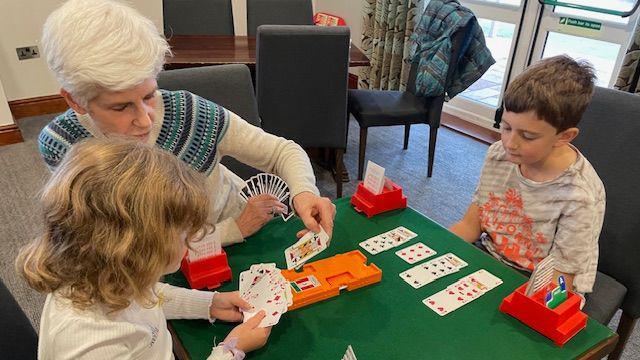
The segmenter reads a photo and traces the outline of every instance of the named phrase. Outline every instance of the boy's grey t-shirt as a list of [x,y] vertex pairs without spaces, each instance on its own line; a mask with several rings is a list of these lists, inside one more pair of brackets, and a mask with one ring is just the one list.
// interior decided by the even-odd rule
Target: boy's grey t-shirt
[[482,242],[489,252],[510,265],[531,271],[538,262],[550,254],[554,255],[557,270],[566,273],[575,274],[573,285],[577,292],[591,292],[596,274],[598,255],[598,241],[603,222],[605,207],[605,192],[603,184],[593,167],[577,149],[573,148],[578,154],[577,161],[555,179],[542,182],[537,182],[526,178],[522,175],[518,166],[508,161],[502,142],[498,141],[489,147],[479,182],[472,200],[480,209],[480,221],[483,232]]

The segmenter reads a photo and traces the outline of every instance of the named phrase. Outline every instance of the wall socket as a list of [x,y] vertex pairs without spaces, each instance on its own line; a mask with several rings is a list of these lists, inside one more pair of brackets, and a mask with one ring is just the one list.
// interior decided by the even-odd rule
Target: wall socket
[[39,58],[40,56],[39,50],[37,46],[30,46],[26,47],[16,48],[17,55],[19,60],[22,60],[34,58]]

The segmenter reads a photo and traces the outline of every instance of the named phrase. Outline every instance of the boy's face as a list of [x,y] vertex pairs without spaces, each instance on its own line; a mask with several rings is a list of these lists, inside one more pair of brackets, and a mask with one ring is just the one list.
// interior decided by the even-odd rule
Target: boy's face
[[518,165],[543,165],[549,156],[555,148],[568,144],[577,134],[578,128],[571,128],[558,133],[556,128],[542,119],[538,118],[537,114],[533,111],[522,113],[517,113],[505,111],[502,118],[501,127],[501,139],[504,147],[507,153],[507,159],[511,162]]

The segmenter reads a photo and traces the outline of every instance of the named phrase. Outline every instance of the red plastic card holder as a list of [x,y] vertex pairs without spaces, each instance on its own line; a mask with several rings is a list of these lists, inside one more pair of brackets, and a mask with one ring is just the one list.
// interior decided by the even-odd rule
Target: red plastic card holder
[[204,288],[213,289],[219,287],[223,282],[231,280],[232,274],[230,267],[229,267],[226,253],[222,250],[218,255],[190,262],[187,256],[184,257],[181,264],[181,269],[192,289],[200,289]]
[[385,184],[381,193],[376,195],[367,189],[362,182],[359,183],[356,192],[351,199],[351,203],[357,212],[363,212],[367,217],[371,217],[380,213],[393,210],[407,207],[407,198],[403,195],[402,188],[386,178]]
[[532,297],[525,296],[526,283],[504,299],[499,308],[501,311],[514,317],[535,330],[554,341],[555,345],[562,346],[580,331],[586,327],[587,319],[587,315],[580,311],[581,297],[573,292],[567,290],[568,294],[567,299],[553,310],[546,306],[544,299],[546,292],[552,289],[556,285],[551,284],[535,293]]

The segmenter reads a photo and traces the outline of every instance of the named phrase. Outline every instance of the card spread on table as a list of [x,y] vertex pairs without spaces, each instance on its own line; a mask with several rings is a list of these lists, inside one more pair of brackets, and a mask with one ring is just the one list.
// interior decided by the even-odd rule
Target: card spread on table
[[310,231],[302,237],[294,244],[284,251],[286,261],[288,269],[299,268],[306,262],[327,248],[329,243],[329,237],[322,227],[320,233],[315,233]]
[[[277,175],[265,173],[261,173],[252,177],[245,182],[245,186],[240,190],[239,194],[242,199],[246,201],[251,197],[263,194],[267,194],[275,196],[280,202],[286,206],[286,211],[280,214],[284,221],[288,220],[295,214],[291,205],[290,191],[288,186],[284,180]],[[276,216],[279,214],[273,214]]]
[[394,229],[368,239],[359,243],[361,247],[371,254],[374,255],[386,250],[399,246],[416,237],[417,237],[417,234],[402,226],[401,226]]
[[489,291],[503,283],[502,280],[485,270],[482,269],[459,280],[445,289],[423,300],[424,304],[438,314],[443,316],[448,314],[483,295]]
[[369,160],[367,163],[364,180],[363,183],[365,188],[366,188],[374,194],[380,194],[383,189],[385,181],[385,169],[377,164]]
[[290,286],[274,263],[267,264],[253,264],[250,269],[242,272],[239,277],[239,288],[240,296],[254,307],[251,311],[243,311],[244,318],[243,322],[245,322],[261,310],[265,310],[266,315],[258,327],[267,327],[277,324],[282,314],[286,312],[288,307],[293,304],[293,298]]
[[397,255],[404,260],[410,264],[413,264],[436,254],[436,251],[430,248],[421,242],[411,245],[400,250],[396,251],[396,256]]
[[417,265],[399,274],[400,277],[411,286],[417,289],[447,275],[457,272],[468,264],[452,253],[449,253]]

